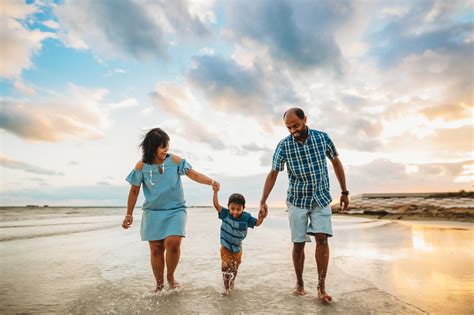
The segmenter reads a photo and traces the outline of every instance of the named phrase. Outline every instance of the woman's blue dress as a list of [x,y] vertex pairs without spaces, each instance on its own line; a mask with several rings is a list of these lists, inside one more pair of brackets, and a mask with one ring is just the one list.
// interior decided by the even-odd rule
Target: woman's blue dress
[[145,200],[142,208],[143,212],[140,231],[142,241],[162,240],[169,236],[185,236],[186,215],[187,215],[182,184],[180,176],[186,174],[193,167],[183,159],[177,164],[172,160],[171,155],[167,155],[166,159],[161,165],[164,172],[160,173],[158,164],[149,164],[145,163],[142,170],[133,169],[125,179],[132,185],[137,186],[143,186]]

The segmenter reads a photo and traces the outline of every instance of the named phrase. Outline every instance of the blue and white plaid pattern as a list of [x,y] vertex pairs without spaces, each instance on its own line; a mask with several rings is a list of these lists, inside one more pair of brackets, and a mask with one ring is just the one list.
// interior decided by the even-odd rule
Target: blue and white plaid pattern
[[329,181],[326,158],[334,159],[338,154],[332,141],[326,133],[314,130],[308,128],[309,132],[308,137],[304,144],[297,141],[290,134],[277,145],[273,158],[272,169],[276,171],[283,171],[285,162],[287,165],[289,182],[289,186],[287,196],[287,201],[299,208],[310,209],[316,206],[321,207],[325,207],[331,203],[332,199],[329,188]]

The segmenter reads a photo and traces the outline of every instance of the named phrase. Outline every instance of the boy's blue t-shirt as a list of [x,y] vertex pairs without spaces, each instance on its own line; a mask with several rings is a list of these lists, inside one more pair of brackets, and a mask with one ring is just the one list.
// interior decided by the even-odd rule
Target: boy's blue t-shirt
[[248,228],[254,228],[256,224],[257,219],[247,212],[243,212],[238,218],[234,219],[227,208],[222,207],[222,208],[219,214],[219,219],[221,219],[222,223],[220,231],[220,237],[221,245],[231,251],[235,253],[240,252],[241,248],[242,240],[246,237]]

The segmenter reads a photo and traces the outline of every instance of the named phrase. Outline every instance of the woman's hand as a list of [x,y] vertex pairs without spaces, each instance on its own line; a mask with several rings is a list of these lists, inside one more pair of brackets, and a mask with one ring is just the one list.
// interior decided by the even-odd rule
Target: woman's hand
[[122,226],[125,229],[129,229],[133,222],[133,216],[131,215],[126,215],[123,221]]

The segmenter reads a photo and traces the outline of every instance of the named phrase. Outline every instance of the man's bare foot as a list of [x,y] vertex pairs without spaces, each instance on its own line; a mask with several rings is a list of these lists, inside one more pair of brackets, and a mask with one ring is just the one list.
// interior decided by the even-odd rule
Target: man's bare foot
[[319,287],[318,288],[318,298],[320,302],[326,304],[331,302],[332,300],[332,296],[327,293],[323,288]]
[[157,284],[156,289],[155,288],[154,292],[161,292],[163,290],[164,286],[164,285],[162,282],[161,284]]
[[295,288],[294,292],[293,290],[293,295],[298,296],[303,296],[307,294],[308,293],[304,290],[304,286],[298,285]]

